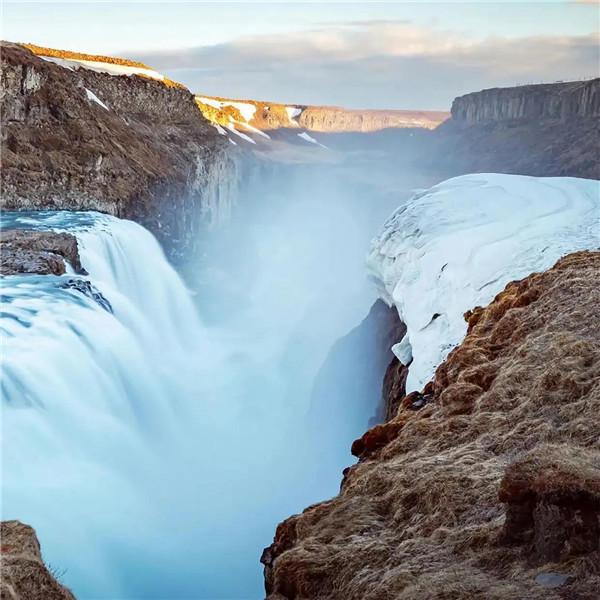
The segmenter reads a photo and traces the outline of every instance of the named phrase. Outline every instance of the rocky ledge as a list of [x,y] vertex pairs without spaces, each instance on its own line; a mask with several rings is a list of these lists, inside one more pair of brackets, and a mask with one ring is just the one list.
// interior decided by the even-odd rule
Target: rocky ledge
[[0,234],[0,274],[5,275],[28,274],[46,274],[61,275],[66,272],[66,263],[68,263],[76,273],[85,274],[85,270],[81,266],[78,250],[77,239],[73,235],[62,232],[23,230],[2,230]]
[[488,306],[467,312],[468,331],[464,340],[438,368],[433,379],[420,394],[426,401],[417,403],[407,395],[391,420],[370,430],[352,447],[360,462],[346,471],[339,495],[279,524],[273,544],[262,553],[268,600],[300,600],[475,599],[502,600],[525,598],[534,600],[595,599],[600,585],[600,420],[600,325],[596,317],[600,306],[600,251],[569,254],[548,271],[509,284]]
[[1,576],[0,581],[0,597],[5,600],[75,600],[73,594],[66,588],[59,583],[44,562],[42,558],[39,541],[33,528],[18,521],[2,521],[0,525],[1,546],[0,555]]

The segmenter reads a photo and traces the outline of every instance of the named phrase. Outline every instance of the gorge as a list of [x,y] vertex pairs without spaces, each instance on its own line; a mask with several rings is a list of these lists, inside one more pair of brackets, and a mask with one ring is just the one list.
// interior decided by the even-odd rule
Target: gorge
[[[491,90],[457,99],[450,114],[375,115],[318,107],[277,106],[273,103],[207,98],[151,74],[114,74],[110,63],[4,43],[2,54],[2,153],[3,511],[7,536],[32,536],[13,520],[35,526],[46,562],[67,571],[59,579],[77,598],[247,600],[263,597],[260,551],[270,600],[331,599],[443,598],[440,589],[454,590],[454,598],[565,598],[589,598],[597,587],[598,439],[593,417],[598,407],[597,253],[599,230],[597,131],[600,79],[539,89]],[[9,541],[2,593],[19,600],[37,599],[24,585]],[[535,582],[547,562],[571,577],[557,593]],[[592,525],[587,539],[574,524],[581,518]],[[561,532],[559,541],[545,542],[550,528]],[[553,486],[531,475],[539,467]],[[497,538],[517,546],[512,555]],[[59,586],[55,598],[73,597]]]

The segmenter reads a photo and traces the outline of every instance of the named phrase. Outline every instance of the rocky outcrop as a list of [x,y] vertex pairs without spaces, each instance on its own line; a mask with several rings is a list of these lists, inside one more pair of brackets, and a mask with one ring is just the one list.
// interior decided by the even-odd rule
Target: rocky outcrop
[[451,112],[453,120],[469,124],[527,119],[558,119],[564,121],[580,117],[600,117],[600,78],[592,80],[550,84],[528,85],[509,88],[496,88],[468,94],[457,98],[453,101]]
[[55,575],[51,573],[42,558],[39,541],[33,528],[18,521],[2,521],[0,525],[1,548],[0,557],[1,574],[0,581],[0,597],[4,600],[75,600],[73,594],[58,582]]
[[5,209],[48,209],[97,210],[138,221],[156,235],[172,260],[178,262],[194,255],[201,227],[227,218],[234,200],[239,176],[239,164],[231,147],[202,116],[189,90],[166,85],[161,81],[139,76],[117,76],[84,68],[61,66],[38,57],[22,46],[4,43],[2,47],[2,82],[0,99],[2,118],[2,171],[3,205]]
[[386,424],[379,425],[360,438],[361,461],[346,471],[340,494],[327,502],[315,505],[279,524],[273,544],[262,554],[268,600],[353,600],[474,598],[556,600],[568,598],[594,599],[600,586],[598,531],[598,453],[600,446],[600,326],[596,317],[600,304],[597,282],[600,271],[600,252],[578,252],[565,257],[549,270],[509,284],[488,306],[467,312],[468,331],[464,340],[437,369],[433,381],[420,393],[429,399],[418,408],[403,400],[397,414]]
[[0,274],[4,275],[27,274],[46,274],[61,275],[66,272],[65,260],[75,272],[84,274],[85,272],[81,265],[78,251],[77,240],[73,235],[64,232],[21,230],[1,230],[0,235]]

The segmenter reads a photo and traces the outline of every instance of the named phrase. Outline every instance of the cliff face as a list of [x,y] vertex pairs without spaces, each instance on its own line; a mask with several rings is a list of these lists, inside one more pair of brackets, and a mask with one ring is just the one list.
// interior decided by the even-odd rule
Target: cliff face
[[[282,129],[290,138],[302,132],[311,132],[332,134],[339,133],[370,133],[390,129],[399,129],[416,128],[432,129],[448,118],[449,114],[443,111],[375,110],[364,110],[327,106],[288,105],[250,100],[238,100],[223,98],[196,96],[196,100],[205,117],[215,124],[230,128],[232,124],[251,136],[254,141],[260,141],[260,131],[270,136]],[[254,136],[259,131],[259,137]]]
[[420,153],[417,161],[422,166],[439,169],[446,176],[472,172],[496,172],[544,176],[570,176],[600,179],[600,119],[600,78],[588,81],[538,85],[486,90],[457,98],[452,105],[452,117],[433,132],[424,152]]
[[310,131],[329,133],[350,132],[360,132],[365,133],[396,128],[421,128],[432,129],[448,118],[448,113],[441,111],[376,110],[355,110],[336,107],[311,107],[304,109],[298,118],[299,125]]
[[199,228],[227,217],[235,197],[239,166],[231,149],[202,116],[188,91],[150,78],[137,76],[117,76],[89,69],[54,64],[15,44],[2,44],[2,90],[0,98],[2,117],[2,163],[3,207],[7,209],[91,209],[138,221],[152,231],[162,243],[172,260],[177,261],[194,253]]
[[33,528],[17,521],[2,521],[0,525],[1,549],[0,557],[1,561],[0,595],[3,600],[75,600],[74,596],[69,590],[58,583],[54,575],[50,573],[43,561],[39,542]]
[[352,447],[361,460],[346,472],[339,496],[309,508],[279,525],[272,545],[262,554],[268,598],[274,600],[309,599],[348,600],[483,598],[502,600],[524,597],[535,599],[595,598],[600,585],[600,531],[600,425],[596,417],[600,404],[600,330],[596,317],[600,304],[596,282],[600,273],[600,252],[570,254],[547,271],[510,284],[488,306],[467,312],[468,330],[466,338],[439,367],[432,382],[423,390],[428,401],[416,404],[407,397],[392,420],[369,431]]
[[556,119],[565,120],[581,117],[600,117],[600,79],[585,81],[489,89],[459,97],[454,100],[451,110],[452,119],[469,124],[481,123],[491,121],[504,121],[522,119]]

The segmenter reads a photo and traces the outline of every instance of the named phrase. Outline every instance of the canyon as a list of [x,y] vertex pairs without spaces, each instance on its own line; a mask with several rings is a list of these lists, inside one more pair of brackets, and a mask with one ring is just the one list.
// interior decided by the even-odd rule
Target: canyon
[[[598,254],[598,186],[599,168],[600,80],[479,91],[456,99],[450,111],[353,110],[201,96],[140,63],[2,42],[2,230],[0,238],[9,316],[4,330],[14,352],[7,373],[7,506],[39,518],[43,545],[70,573],[78,598],[152,591],[161,597],[258,597],[257,559],[261,548],[268,600],[358,600],[515,597],[590,600],[598,586],[600,450],[594,416],[599,407]],[[34,531],[16,521],[2,523],[2,593],[13,599],[74,597],[45,568]],[[50,484],[43,508],[20,483],[19,462],[29,456],[32,487],[57,469],[56,452],[73,490]],[[65,545],[61,539],[73,518],[86,533]],[[30,376],[28,361],[57,388],[55,395]],[[88,535],[103,541],[73,557],[73,547]],[[363,280],[363,262],[371,237],[379,231],[368,258],[371,282]],[[87,494],[99,477],[109,482],[98,498]],[[170,537],[175,529],[183,539],[185,558]],[[82,389],[90,390],[85,413],[77,402]],[[69,514],[51,515],[53,506],[68,506]],[[28,415],[44,406],[47,421]],[[111,539],[105,532],[118,531],[128,543]],[[40,439],[41,451],[31,450],[30,439]],[[208,547],[194,527],[214,541]],[[30,340],[27,360],[20,340]],[[232,552],[238,541],[246,554]]]

